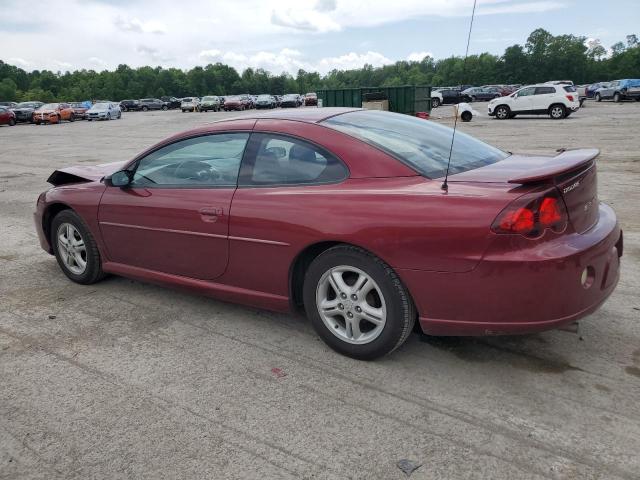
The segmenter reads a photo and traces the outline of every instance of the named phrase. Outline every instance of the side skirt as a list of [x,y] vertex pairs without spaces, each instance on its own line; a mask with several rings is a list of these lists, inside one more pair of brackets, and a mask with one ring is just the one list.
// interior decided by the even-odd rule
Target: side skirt
[[246,289],[240,287],[180,276],[112,262],[104,262],[102,268],[106,272],[141,281],[180,289],[211,297],[220,300],[278,312],[290,312],[289,297]]

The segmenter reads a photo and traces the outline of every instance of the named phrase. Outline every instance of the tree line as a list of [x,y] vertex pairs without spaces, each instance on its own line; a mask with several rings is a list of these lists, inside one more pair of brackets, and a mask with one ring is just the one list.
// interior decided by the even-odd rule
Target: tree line
[[333,70],[325,75],[300,69],[295,76],[285,73],[277,75],[261,69],[248,68],[241,73],[232,67],[221,63],[197,66],[189,70],[146,66],[135,69],[121,64],[113,71],[78,70],[71,72],[33,71],[29,72],[0,60],[0,101],[40,100],[45,102],[96,99],[122,100],[148,97],[204,95],[305,93],[325,89],[372,86],[427,85],[437,86],[469,84],[529,84],[555,79],[569,79],[578,84],[622,78],[640,78],[640,44],[635,34],[627,35],[625,42],[617,42],[607,51],[598,40],[587,42],[585,37],[570,35],[554,35],[543,29],[536,29],[529,36],[524,45],[516,44],[507,48],[501,56],[485,53],[469,56],[466,60],[455,56],[439,60],[427,57],[419,61],[400,61],[377,68],[367,65],[360,69],[348,70]]

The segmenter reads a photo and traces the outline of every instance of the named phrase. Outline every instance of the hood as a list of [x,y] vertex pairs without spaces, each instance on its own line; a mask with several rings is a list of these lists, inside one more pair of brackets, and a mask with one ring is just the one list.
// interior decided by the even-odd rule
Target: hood
[[534,183],[553,178],[579,169],[591,163],[599,154],[599,149],[577,149],[562,151],[556,156],[542,156],[512,155],[501,161],[482,167],[451,175],[449,181],[492,183],[504,183],[521,184]]
[[46,181],[55,186],[65,185],[66,184],[99,181],[104,177],[122,169],[130,161],[122,161],[91,166],[74,166],[62,168],[54,171]]

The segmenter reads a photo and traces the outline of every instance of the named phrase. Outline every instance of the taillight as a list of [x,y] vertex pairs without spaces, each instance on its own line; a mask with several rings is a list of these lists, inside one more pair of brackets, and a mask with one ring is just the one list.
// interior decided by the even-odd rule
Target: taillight
[[492,231],[501,234],[519,234],[529,238],[540,238],[548,229],[556,233],[561,233],[566,229],[568,222],[568,216],[564,202],[556,188],[549,190],[523,195],[506,207],[496,218],[491,227]]
[[572,95],[566,95],[566,97],[569,101],[573,102],[574,100],[574,96]]

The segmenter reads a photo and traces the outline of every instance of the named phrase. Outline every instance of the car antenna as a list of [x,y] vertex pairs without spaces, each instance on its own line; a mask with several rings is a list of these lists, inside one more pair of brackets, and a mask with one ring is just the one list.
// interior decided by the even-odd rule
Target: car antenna
[[[443,191],[448,191],[448,177],[450,168],[450,164],[451,160],[455,137],[457,127],[459,112],[456,112],[452,137],[449,155],[448,159],[446,172],[444,181],[441,187]],[[468,35],[467,43],[464,60],[463,62],[462,79],[465,80],[466,65],[469,49],[470,43],[470,39],[472,31],[476,8],[477,0],[474,0],[472,13]]]

